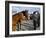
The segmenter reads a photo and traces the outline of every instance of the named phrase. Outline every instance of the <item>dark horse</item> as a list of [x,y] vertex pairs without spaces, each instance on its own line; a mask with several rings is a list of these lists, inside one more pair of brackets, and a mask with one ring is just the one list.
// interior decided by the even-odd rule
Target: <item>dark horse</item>
[[28,19],[28,11],[26,10],[24,11],[22,11],[12,16],[12,31],[16,31],[16,24],[20,24],[21,26],[21,21],[25,19]]
[[33,20],[34,26],[34,30],[36,30],[36,24],[37,24],[39,28],[40,24],[40,15],[38,11],[34,11],[33,14]]

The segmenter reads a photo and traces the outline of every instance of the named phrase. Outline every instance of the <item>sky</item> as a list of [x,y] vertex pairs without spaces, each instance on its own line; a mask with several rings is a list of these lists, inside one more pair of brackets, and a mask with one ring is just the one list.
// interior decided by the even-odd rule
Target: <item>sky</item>
[[28,13],[31,14],[35,11],[39,11],[40,13],[40,8],[38,7],[26,7],[16,6],[12,6],[12,13],[16,13],[20,12],[24,10],[28,10]]

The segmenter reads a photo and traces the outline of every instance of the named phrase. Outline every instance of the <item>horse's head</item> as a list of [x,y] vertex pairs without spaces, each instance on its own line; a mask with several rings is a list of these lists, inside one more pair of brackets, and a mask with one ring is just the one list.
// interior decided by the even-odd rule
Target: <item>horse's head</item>
[[26,19],[28,19],[28,10],[24,10],[26,11],[22,11],[23,14]]

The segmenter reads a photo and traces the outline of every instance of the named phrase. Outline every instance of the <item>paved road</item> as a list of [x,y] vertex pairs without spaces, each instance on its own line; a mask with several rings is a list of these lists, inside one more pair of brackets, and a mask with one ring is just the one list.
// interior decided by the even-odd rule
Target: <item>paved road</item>
[[[26,31],[33,30],[34,30],[33,21],[34,20],[26,20],[28,21],[23,21],[21,26],[21,30],[20,27],[18,30],[18,25],[16,30],[22,31],[24,31],[28,30]],[[37,27],[37,30],[41,29],[39,28],[41,27]]]

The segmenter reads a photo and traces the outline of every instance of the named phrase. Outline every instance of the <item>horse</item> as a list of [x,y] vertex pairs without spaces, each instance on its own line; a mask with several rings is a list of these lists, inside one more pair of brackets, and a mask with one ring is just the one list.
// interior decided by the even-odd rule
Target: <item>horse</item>
[[34,30],[36,30],[36,25],[37,23],[39,28],[40,24],[40,16],[39,11],[34,11],[32,16],[34,25]]
[[28,19],[28,11],[26,10],[24,11],[22,11],[12,16],[12,31],[16,31],[16,24],[20,24],[21,25],[22,20],[27,19]]

